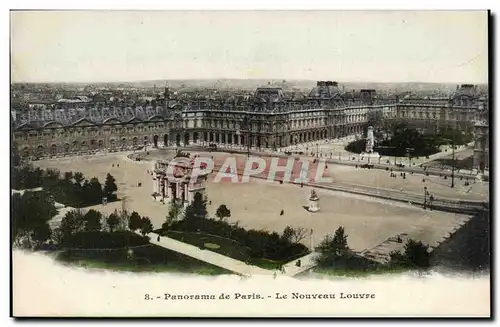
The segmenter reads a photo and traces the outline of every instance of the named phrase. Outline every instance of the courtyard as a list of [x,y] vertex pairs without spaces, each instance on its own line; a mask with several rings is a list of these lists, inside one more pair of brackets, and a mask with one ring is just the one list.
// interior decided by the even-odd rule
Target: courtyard
[[[359,196],[324,190],[316,190],[320,198],[321,211],[311,214],[302,207],[308,205],[308,198],[311,188],[256,179],[252,179],[247,183],[212,182],[210,177],[207,187],[209,216],[214,216],[218,205],[225,204],[231,211],[230,222],[238,222],[241,227],[281,232],[287,226],[313,229],[313,242],[316,246],[327,234],[331,234],[340,226],[344,227],[348,236],[348,244],[354,250],[361,251],[375,246],[396,234],[407,233],[409,237],[433,245],[466,220],[467,216],[434,211],[427,211],[411,205],[379,200],[364,196]],[[148,172],[152,163],[147,161],[133,161],[123,153],[97,157],[52,159],[36,162],[37,166],[44,168],[56,168],[62,172],[69,171],[80,171],[88,178],[97,177],[103,182],[107,173],[111,173],[116,179],[118,187],[118,197],[126,201],[90,207],[108,214],[125,207],[129,211],[136,211],[143,216],[149,216],[155,228],[160,228],[168,212],[168,205],[152,201],[153,184],[152,177]],[[369,185],[384,185],[388,188],[394,188],[394,183],[403,179],[386,177],[389,173],[384,171],[364,170],[343,166],[329,165],[328,173],[344,182],[355,181]],[[150,152],[165,158],[174,155],[170,152]],[[217,161],[223,159],[227,154],[211,153]],[[412,177],[408,176],[403,185],[413,185]],[[447,186],[436,183],[436,189],[450,190]],[[414,188],[419,190],[422,176],[415,183]],[[302,242],[309,246],[312,239],[308,236]],[[459,188],[451,189],[456,192]],[[138,183],[143,183],[139,188]],[[282,209],[284,214],[280,215]]]
[[[451,178],[446,179],[438,176],[425,176],[421,174],[411,174],[407,173],[405,180],[398,173],[396,177],[391,177],[390,172],[378,169],[365,169],[344,165],[328,164],[323,176],[331,178],[333,183],[339,183],[366,186],[377,188],[396,190],[404,192],[422,195],[425,189],[436,198],[440,198],[481,201],[487,201],[489,198],[489,183],[476,180],[471,176],[469,186],[465,186],[465,179],[455,178],[455,187],[451,189]],[[242,154],[230,154],[219,152],[192,152],[203,157],[213,157],[216,166],[220,167],[229,156],[236,158],[238,172],[243,172],[247,156]],[[164,159],[173,157],[174,154],[172,150],[160,150],[156,151],[152,151],[144,157],[150,160]],[[308,178],[314,180],[316,176],[316,172],[317,164],[313,164],[313,158],[301,156],[299,159],[309,161]],[[295,162],[293,170],[293,179],[298,178],[301,171],[301,163]],[[267,166],[263,174],[267,177],[266,173],[269,169],[271,158],[264,156]],[[285,166],[287,162],[288,158],[280,158],[278,165]],[[277,173],[276,176],[283,176],[283,173]]]

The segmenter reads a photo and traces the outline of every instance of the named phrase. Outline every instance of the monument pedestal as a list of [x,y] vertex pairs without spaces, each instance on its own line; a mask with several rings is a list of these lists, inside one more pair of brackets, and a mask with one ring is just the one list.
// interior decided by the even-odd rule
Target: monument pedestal
[[363,158],[363,161],[370,159],[371,160],[377,160],[381,157],[380,156],[378,152],[372,152],[370,153],[364,152],[359,155]]
[[314,190],[311,191],[311,195],[309,198],[309,204],[308,211],[312,212],[316,212],[320,210],[319,202],[319,198]]

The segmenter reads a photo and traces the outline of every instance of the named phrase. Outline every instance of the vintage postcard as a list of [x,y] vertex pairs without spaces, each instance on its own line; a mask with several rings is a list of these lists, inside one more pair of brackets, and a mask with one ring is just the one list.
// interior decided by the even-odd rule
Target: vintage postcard
[[10,11],[11,81],[10,88],[11,174],[12,317],[490,317],[490,105],[488,63],[489,11],[36,11]]

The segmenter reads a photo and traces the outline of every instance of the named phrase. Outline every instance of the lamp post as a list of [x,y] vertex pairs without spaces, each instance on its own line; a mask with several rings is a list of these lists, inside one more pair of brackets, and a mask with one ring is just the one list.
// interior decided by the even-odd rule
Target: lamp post
[[311,252],[314,252],[314,248],[313,235],[313,230],[311,227],[310,234]]
[[408,157],[408,164],[411,169],[411,152],[412,152],[416,149],[412,148],[406,148],[406,150]]
[[251,136],[250,125],[249,114],[247,110],[245,120],[246,121],[247,135],[247,157],[250,157],[250,148]]
[[454,184],[455,160],[455,136],[457,129],[457,123],[458,119],[457,118],[456,111],[452,107],[454,123],[454,127],[452,133],[452,167],[451,180],[452,178],[451,184],[451,188],[454,188]]
[[453,131],[452,144],[452,163],[451,184],[451,188],[454,188],[454,181],[455,163],[455,130]]
[[453,134],[451,139],[444,139],[452,142],[452,164],[451,181],[451,188],[454,188],[454,184],[455,160],[455,130],[453,130]]
[[427,195],[427,186],[424,186],[424,201],[423,208],[426,209]]

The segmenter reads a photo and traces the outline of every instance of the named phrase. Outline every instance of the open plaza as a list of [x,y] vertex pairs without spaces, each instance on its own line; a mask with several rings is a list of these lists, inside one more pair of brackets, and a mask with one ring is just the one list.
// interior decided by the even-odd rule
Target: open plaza
[[[315,190],[320,198],[320,211],[312,213],[303,208],[308,205],[308,197],[312,191],[310,187],[251,178],[248,183],[232,183],[225,179],[217,183],[213,181],[214,174],[210,174],[206,188],[209,215],[214,216],[219,205],[224,204],[231,210],[230,222],[238,222],[241,227],[281,232],[287,226],[313,229],[312,239],[309,235],[301,241],[308,246],[316,245],[328,234],[333,234],[339,226],[343,226],[348,236],[348,244],[354,251],[361,251],[375,247],[389,238],[401,234],[407,234],[409,238],[421,241],[435,247],[467,220],[469,216],[435,211],[430,211],[414,205],[351,194],[319,189]],[[130,153],[117,153],[99,156],[61,158],[38,161],[33,164],[42,168],[56,168],[62,172],[69,171],[80,171],[89,179],[95,176],[103,181],[108,172],[115,177],[118,188],[118,196],[122,201],[91,207],[108,214],[124,208],[129,211],[137,211],[140,215],[149,217],[155,228],[160,228],[168,212],[168,203],[155,202],[152,197],[153,179],[149,171],[154,160],[170,160],[175,154],[175,150],[150,150],[149,154],[143,153],[140,161],[132,160]],[[439,197],[482,200],[488,198],[488,183],[482,182],[473,183],[467,188],[458,182],[456,188],[449,188],[450,181],[436,176],[427,176],[407,174],[407,179],[390,177],[389,172],[383,170],[354,168],[349,166],[330,164],[325,174],[332,178],[333,182],[376,187],[419,194],[425,185],[434,196]],[[194,153],[190,154],[213,157],[216,162],[222,163],[230,154],[218,152],[212,153]],[[246,155],[236,155],[238,162],[244,163]]]

